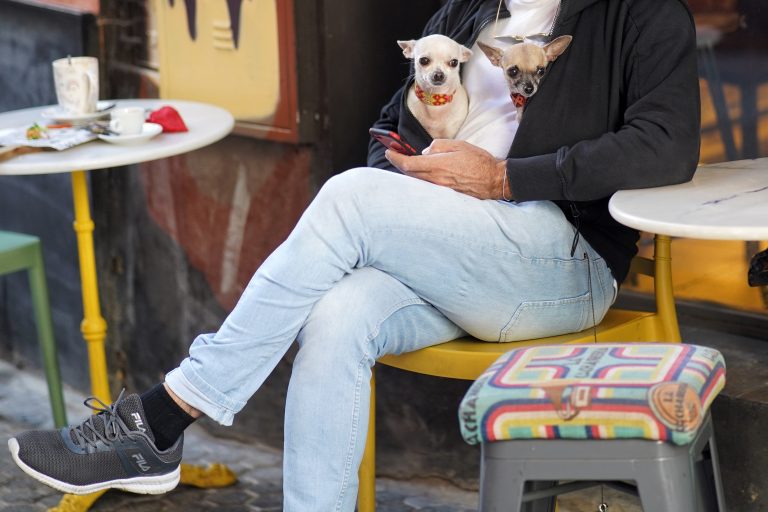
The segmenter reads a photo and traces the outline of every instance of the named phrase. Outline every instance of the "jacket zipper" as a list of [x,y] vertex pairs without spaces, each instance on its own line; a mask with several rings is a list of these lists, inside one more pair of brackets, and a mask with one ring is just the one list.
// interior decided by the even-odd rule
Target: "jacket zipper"
[[549,37],[551,38],[554,33],[556,27],[557,27],[561,13],[562,8],[562,4],[568,0],[561,0],[558,4],[558,5],[548,36]]
[[[480,25],[476,31],[471,34],[470,39],[467,43],[466,46],[470,48],[474,45],[483,29],[492,21],[496,18],[496,14],[492,14],[483,21]],[[498,19],[507,19],[510,15],[509,11],[506,11],[506,15],[500,15]],[[464,66],[462,66],[460,72],[463,79]]]
[[[480,34],[485,27],[492,21],[496,19],[496,14],[492,14],[492,15],[486,18],[480,25],[476,31],[472,33],[468,46],[471,47],[477,40]],[[509,12],[505,7],[506,14],[503,13],[499,15],[499,19],[505,19],[511,17]]]
[[[472,34],[468,45],[470,46],[474,44],[482,31],[488,24],[496,18],[497,15],[493,14],[484,20],[476,31]],[[551,38],[555,31],[558,25],[562,11],[562,4],[569,0],[561,0],[558,4],[552,24],[547,35]],[[499,15],[499,19],[505,19],[510,17],[511,15],[505,7],[506,14],[503,13]]]
[[[580,238],[581,218],[580,220],[581,213],[573,200],[569,204],[575,230],[574,236],[572,241],[570,255],[574,257]],[[562,13],[562,5],[569,0],[561,0],[558,5],[553,22],[548,35],[551,39],[557,28],[559,28],[560,17]],[[585,252],[585,259],[586,259],[589,272],[589,260]],[[589,283],[591,288],[591,275]]]
[[571,246],[570,256],[573,257],[576,251],[580,238],[581,217],[581,213],[574,201],[570,201],[569,203],[571,214],[573,219],[572,224],[575,229],[574,235]]

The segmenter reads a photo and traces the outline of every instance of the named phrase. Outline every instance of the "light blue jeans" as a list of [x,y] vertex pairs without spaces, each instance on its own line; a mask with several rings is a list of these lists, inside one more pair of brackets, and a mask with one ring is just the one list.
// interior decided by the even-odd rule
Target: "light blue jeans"
[[285,421],[284,510],[291,512],[353,511],[356,502],[357,472],[364,448],[368,416],[371,368],[380,355],[411,351],[468,334],[490,342],[504,342],[576,331],[600,321],[614,299],[613,279],[604,261],[582,240],[573,258],[570,252],[575,229],[552,202],[511,203],[477,199],[415,178],[370,168],[358,168],[333,177],[322,188],[286,241],[269,256],[253,277],[239,301],[218,332],[199,336],[190,347],[189,356],[165,378],[170,388],[185,401],[223,425],[228,425],[275,367],[295,339],[299,344],[288,392]]

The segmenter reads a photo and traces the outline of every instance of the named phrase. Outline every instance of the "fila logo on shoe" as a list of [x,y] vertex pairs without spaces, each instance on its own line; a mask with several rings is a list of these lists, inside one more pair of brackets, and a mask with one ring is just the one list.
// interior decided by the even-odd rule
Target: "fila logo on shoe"
[[142,432],[142,433],[146,433],[146,429],[139,413],[135,412],[136,413],[131,413],[132,418],[133,418],[136,429]]
[[137,464],[141,471],[145,472],[150,470],[150,466],[149,465],[145,459],[141,454],[133,454],[131,457],[135,459]]

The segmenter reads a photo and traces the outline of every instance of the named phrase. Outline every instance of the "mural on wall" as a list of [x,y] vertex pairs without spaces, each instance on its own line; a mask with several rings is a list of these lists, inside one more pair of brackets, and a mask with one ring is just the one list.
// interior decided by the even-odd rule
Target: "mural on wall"
[[142,164],[140,174],[149,214],[156,224],[182,247],[191,265],[203,274],[218,303],[226,310],[230,310],[244,290],[254,272],[266,258],[288,235],[310,201],[310,150],[305,147],[264,142],[255,143],[245,138],[227,138],[213,146],[188,154]]
[[[239,46],[240,17],[243,0],[228,0],[226,2],[229,15],[229,21],[233,36],[235,49]],[[197,0],[184,0],[186,8],[188,32],[192,40],[196,40],[197,29],[196,24]],[[170,7],[174,7],[175,0],[168,0]]]
[[297,141],[295,49],[292,2],[285,0],[164,0],[156,3],[157,9],[160,61],[160,93],[161,97],[202,101],[218,105],[230,111],[238,121],[236,132],[276,140]]
[[[189,154],[141,164],[141,181],[150,218],[182,248],[190,266],[201,272],[217,301],[226,310],[231,309],[259,265],[289,233],[310,200],[310,178],[311,148],[285,144],[277,144],[240,137],[228,137],[215,144]],[[295,50],[292,0],[157,0],[153,3],[157,26],[161,97],[207,102],[227,108],[237,118],[236,133],[279,141],[297,141]]]

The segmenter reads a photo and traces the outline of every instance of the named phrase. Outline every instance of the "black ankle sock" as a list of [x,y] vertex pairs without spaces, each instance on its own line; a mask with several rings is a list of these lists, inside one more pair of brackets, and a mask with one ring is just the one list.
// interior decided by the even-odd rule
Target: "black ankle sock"
[[169,394],[161,382],[140,396],[148,424],[154,434],[156,447],[160,450],[164,450],[173,445],[187,427],[196,420],[180,407]]

